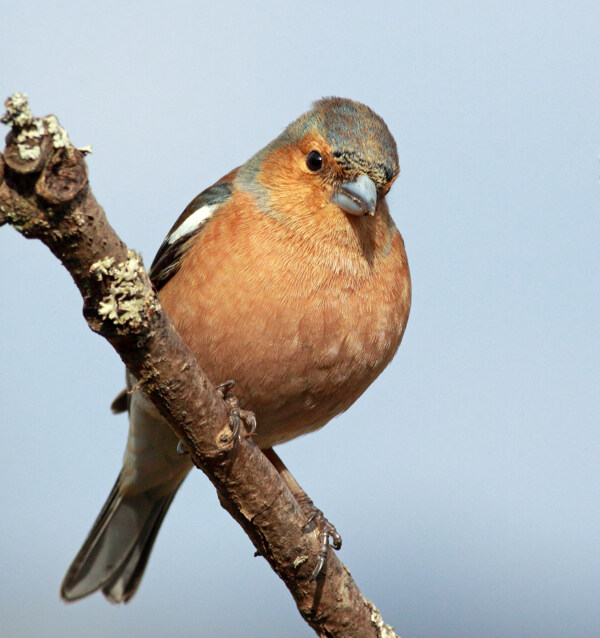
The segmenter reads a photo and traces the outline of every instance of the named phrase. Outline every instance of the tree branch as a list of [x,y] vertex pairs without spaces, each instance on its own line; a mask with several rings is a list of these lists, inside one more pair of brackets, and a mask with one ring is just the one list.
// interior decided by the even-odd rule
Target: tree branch
[[221,503],[245,530],[260,555],[264,556],[293,595],[301,615],[320,636],[351,638],[395,638],[394,629],[384,624],[377,609],[362,594],[345,568],[330,549],[324,573],[314,582],[308,582],[320,547],[318,530],[304,531],[305,519],[301,509],[273,466],[251,439],[243,439],[232,445],[228,408],[166,316],[139,257],[125,246],[110,226],[88,183],[84,149],[75,149],[55,117],[34,118],[24,96],[16,94],[6,101],[7,112],[1,120],[11,126],[4,155],[0,155],[0,226],[7,222],[26,237],[40,239],[69,271],[84,300],[84,316],[91,329],[109,341],[142,388],[190,452],[193,462],[205,473],[217,489]]

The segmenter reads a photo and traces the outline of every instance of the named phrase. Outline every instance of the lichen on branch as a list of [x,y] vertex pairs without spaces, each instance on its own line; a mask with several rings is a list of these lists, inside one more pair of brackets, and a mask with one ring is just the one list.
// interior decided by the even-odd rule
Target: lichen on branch
[[112,321],[116,326],[123,326],[128,325],[132,328],[137,328],[142,325],[144,316],[148,310],[160,311],[160,304],[156,297],[149,296],[144,278],[145,271],[140,255],[132,250],[128,250],[126,261],[116,264],[114,258],[107,257],[94,263],[90,269],[90,274],[100,281],[109,282],[110,288],[108,293],[104,295],[99,304],[99,314],[103,319]]
[[5,101],[6,111],[0,120],[12,128],[15,143],[21,160],[30,161],[39,159],[41,155],[41,142],[45,134],[49,134],[53,149],[64,148],[70,144],[68,136],[65,130],[53,114],[42,118],[34,117],[28,103],[27,94],[15,93]]

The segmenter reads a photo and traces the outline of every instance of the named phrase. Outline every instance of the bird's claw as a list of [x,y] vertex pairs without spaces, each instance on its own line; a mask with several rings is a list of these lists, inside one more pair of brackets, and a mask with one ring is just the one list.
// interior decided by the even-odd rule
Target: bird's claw
[[[231,436],[224,442],[227,446],[240,440],[241,424],[243,422],[245,426],[244,438],[252,437],[256,433],[257,423],[254,413],[248,410],[244,410],[240,409],[237,398],[230,393],[235,384],[234,380],[229,380],[216,386],[216,390],[227,404],[229,409],[229,423],[231,430]],[[177,445],[177,454],[183,456],[189,454],[189,448],[180,440]]]
[[254,413],[248,410],[240,409],[238,399],[229,392],[236,384],[232,379],[218,385],[216,389],[227,404],[230,412],[229,417],[229,422],[232,433],[226,444],[239,440],[241,429],[241,423],[244,423],[246,430],[244,434],[244,438],[252,437],[256,433],[257,423]]
[[312,522],[320,533],[320,545],[317,557],[317,562],[310,578],[309,582],[316,580],[326,563],[328,548],[331,540],[331,545],[335,550],[339,550],[342,546],[342,539],[335,526],[326,519],[322,511],[315,507],[307,496],[306,503],[299,503],[312,510],[304,527],[304,531],[307,531]]
[[219,393],[224,400],[230,396],[230,391],[235,385],[235,380],[228,380],[216,386],[215,390]]

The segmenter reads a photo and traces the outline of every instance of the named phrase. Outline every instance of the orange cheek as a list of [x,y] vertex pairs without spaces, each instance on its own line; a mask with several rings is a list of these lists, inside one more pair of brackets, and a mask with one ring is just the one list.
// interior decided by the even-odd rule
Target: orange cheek
[[324,183],[321,174],[312,173],[305,167],[304,154],[300,148],[290,147],[284,147],[273,152],[263,163],[259,179],[269,189],[271,203],[278,212],[286,214],[292,217],[299,217],[312,214],[321,209],[328,203],[330,196],[330,187]]

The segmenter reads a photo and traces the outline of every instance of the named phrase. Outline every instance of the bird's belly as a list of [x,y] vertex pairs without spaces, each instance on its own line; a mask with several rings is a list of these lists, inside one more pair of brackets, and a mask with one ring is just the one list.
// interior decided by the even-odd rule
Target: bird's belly
[[[410,278],[401,236],[382,215],[374,218],[374,226],[367,226],[364,246],[356,242],[357,231],[344,215],[340,219],[347,234],[333,242],[301,239],[266,215],[230,216],[223,215],[207,226],[200,239],[189,251],[177,275],[176,287],[170,280],[160,292],[163,307],[213,383],[232,379],[237,383],[233,391],[244,408],[254,411],[258,421],[256,441],[263,449],[318,428],[351,405],[391,360],[402,338],[410,305]],[[269,241],[251,241],[260,235]]]
[[[177,326],[195,354],[201,366],[215,384],[230,379],[236,380],[234,391],[242,406],[255,412],[258,422],[256,441],[260,447],[266,448],[315,430],[346,409],[357,399],[390,361],[399,344],[404,326],[400,324],[399,304],[390,299],[366,305],[355,292],[331,299],[326,295],[313,295],[308,299],[269,301],[262,299],[248,300],[236,306],[235,316],[223,313],[223,306],[210,304],[204,312],[196,313],[192,324],[183,323]],[[263,311],[266,303],[271,305],[268,312]]]

